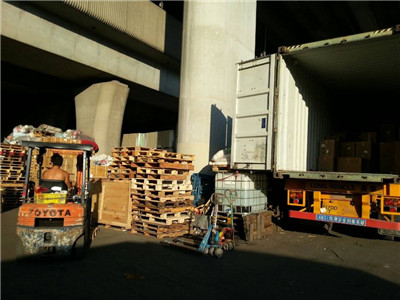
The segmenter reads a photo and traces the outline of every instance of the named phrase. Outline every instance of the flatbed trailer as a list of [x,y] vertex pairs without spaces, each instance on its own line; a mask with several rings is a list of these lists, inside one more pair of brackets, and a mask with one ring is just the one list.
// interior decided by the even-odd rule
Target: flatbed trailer
[[335,223],[373,228],[377,228],[380,235],[400,237],[400,180],[398,175],[383,174],[350,173],[328,172],[313,172],[286,172],[282,174],[284,181],[284,187],[286,194],[288,217],[293,218],[324,222],[331,224]]

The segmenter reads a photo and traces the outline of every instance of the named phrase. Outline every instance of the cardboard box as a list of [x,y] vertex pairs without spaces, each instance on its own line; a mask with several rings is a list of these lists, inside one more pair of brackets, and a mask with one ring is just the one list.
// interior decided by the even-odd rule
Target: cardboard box
[[326,171],[331,172],[335,171],[336,167],[336,158],[333,156],[327,156],[323,155],[318,157],[318,170],[321,171]]
[[337,154],[337,147],[338,143],[334,140],[333,139],[331,140],[321,140],[319,144],[319,156],[328,156],[335,157]]
[[343,157],[355,157],[356,155],[356,146],[355,142],[342,142],[340,145],[340,156]]
[[377,133],[375,132],[362,132],[359,137],[359,141],[363,141],[367,142],[376,143],[377,141]]
[[383,142],[394,142],[396,139],[396,126],[393,124],[382,124],[380,127],[380,141]]
[[359,173],[368,172],[368,164],[366,160],[360,157],[338,157],[337,160],[337,171],[342,172],[346,172]]
[[380,158],[387,157],[392,157],[394,156],[395,148],[395,143],[393,142],[383,142],[379,144],[379,154]]
[[372,151],[373,151],[371,142],[356,142],[356,155],[354,156],[367,159],[371,159],[372,157]]
[[383,143],[380,143],[379,146],[379,169],[380,173],[395,174],[400,174],[400,142],[387,142]]

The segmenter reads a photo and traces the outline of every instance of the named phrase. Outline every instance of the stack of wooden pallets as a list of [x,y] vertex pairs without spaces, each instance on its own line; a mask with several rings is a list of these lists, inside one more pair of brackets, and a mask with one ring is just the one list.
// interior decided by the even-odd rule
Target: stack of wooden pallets
[[22,193],[25,177],[24,178],[25,170],[25,154],[26,150],[22,146],[16,145],[5,144],[1,144],[0,149],[1,169],[0,167],[1,176],[0,180],[1,188],[1,197],[2,211],[8,210],[16,207],[20,204],[20,200]]
[[163,150],[140,147],[124,147],[122,148],[114,148],[112,154],[114,158],[113,169],[110,174],[114,174],[113,178],[130,178],[131,182],[132,216],[132,227],[131,232],[159,238],[179,236],[189,232],[189,222],[193,208],[192,185],[190,179],[189,171],[194,169],[193,162],[195,156],[170,152]]

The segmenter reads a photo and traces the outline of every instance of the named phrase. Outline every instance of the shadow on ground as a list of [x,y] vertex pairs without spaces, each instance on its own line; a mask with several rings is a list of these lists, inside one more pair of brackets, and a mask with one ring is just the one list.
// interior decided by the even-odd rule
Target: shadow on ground
[[[1,287],[2,299],[203,299],[292,299],[400,299],[400,286],[362,271],[312,261],[249,251],[244,251],[244,247],[228,252],[220,259],[173,247],[160,245],[158,240],[139,238],[125,234],[132,238],[132,242],[122,242],[114,243],[112,232],[104,231],[102,237],[109,245],[96,245],[96,238],[90,250],[88,257],[79,261],[68,259],[37,259],[30,261],[16,262],[10,256],[2,261]],[[11,242],[12,230],[5,232],[4,238]]]

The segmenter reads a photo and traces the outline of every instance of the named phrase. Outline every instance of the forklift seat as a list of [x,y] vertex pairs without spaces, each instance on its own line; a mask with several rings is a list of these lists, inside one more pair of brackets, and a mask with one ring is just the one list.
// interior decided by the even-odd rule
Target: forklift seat
[[57,186],[55,187],[59,187],[63,190],[68,190],[68,188],[66,184],[63,180],[43,179],[41,179],[40,182],[40,186],[44,187],[42,188],[47,188],[49,191],[50,192],[52,187]]

